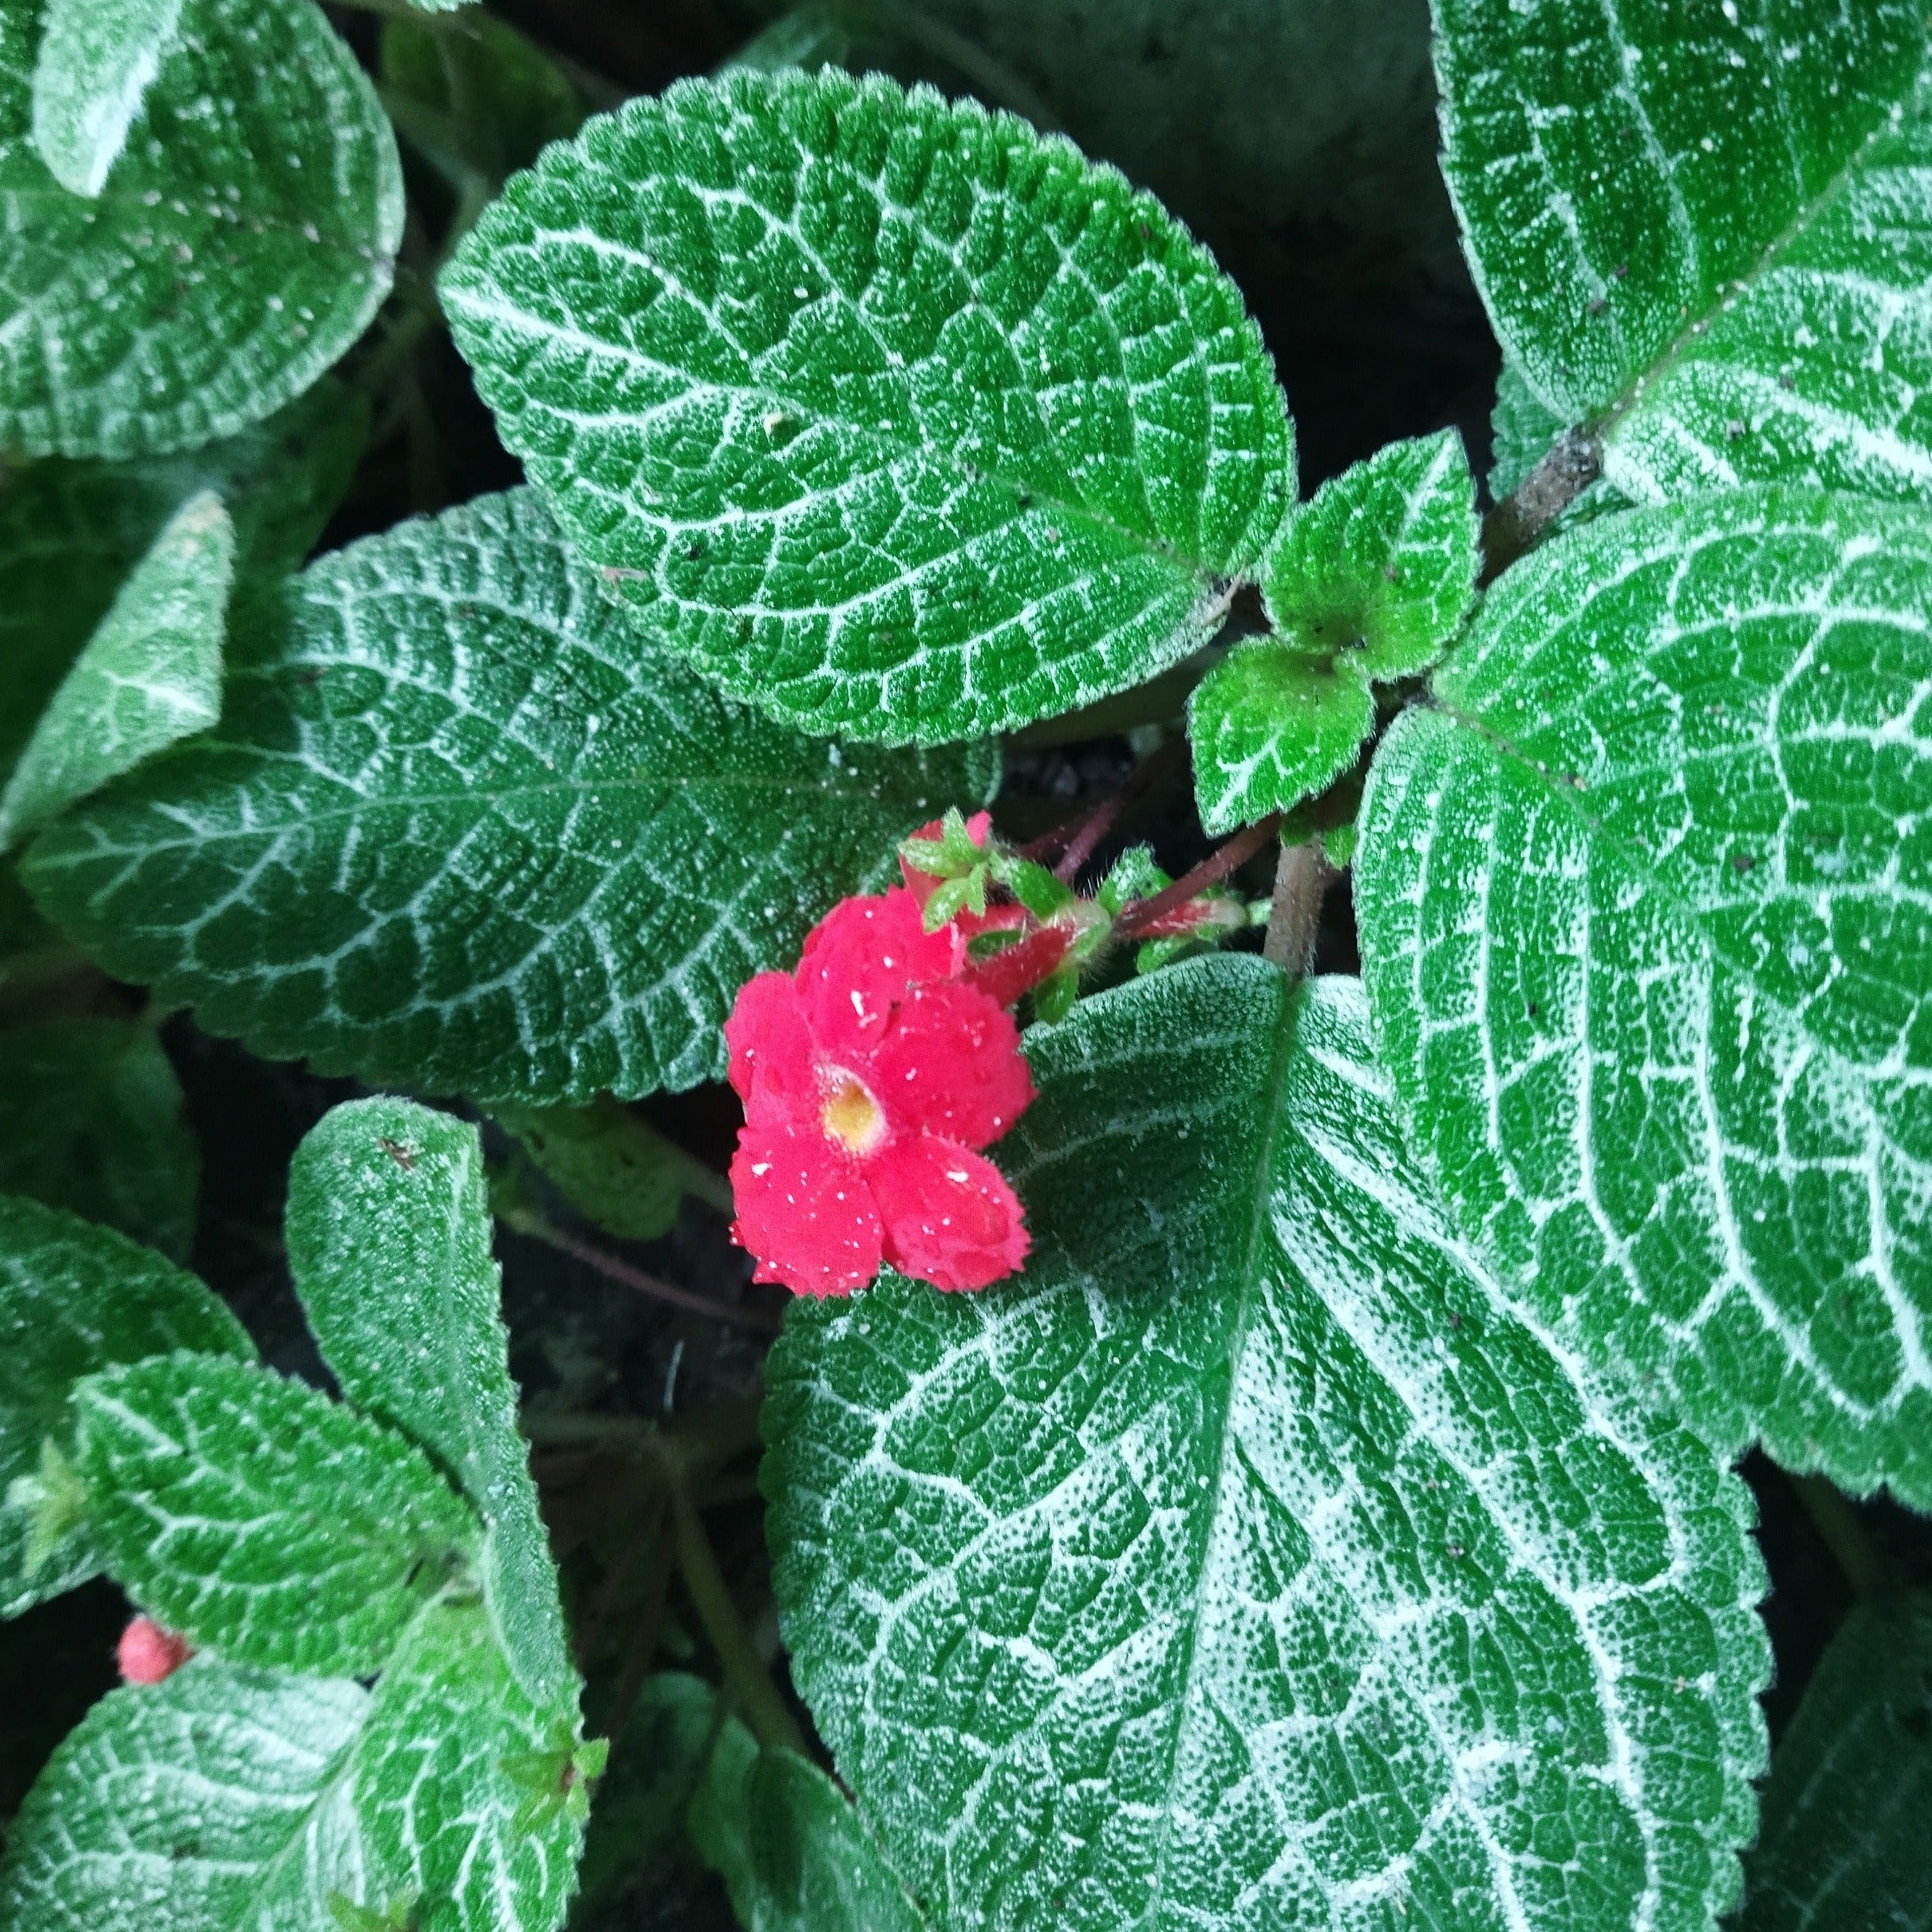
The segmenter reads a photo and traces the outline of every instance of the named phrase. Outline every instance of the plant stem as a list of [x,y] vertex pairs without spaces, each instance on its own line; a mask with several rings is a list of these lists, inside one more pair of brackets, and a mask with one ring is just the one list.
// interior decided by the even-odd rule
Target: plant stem
[[1276,813],[1247,827],[1174,883],[1147,899],[1135,901],[1123,909],[1114,926],[1114,937],[1124,940],[1135,937],[1166,914],[1192,901],[1208,888],[1227,878],[1276,835],[1282,815]]
[[1890,1581],[1887,1566],[1870,1541],[1850,1499],[1820,1476],[1806,1475],[1790,1476],[1792,1487],[1821,1538],[1840,1568],[1857,1598],[1863,1600],[1882,1593]]
[[590,1268],[612,1281],[671,1307],[772,1334],[780,1326],[781,1315],[752,1305],[726,1303],[668,1283],[559,1228],[536,1210],[520,1207],[499,1210],[499,1216],[511,1230],[539,1241]]
[[1062,883],[1070,883],[1104,838],[1111,832],[1127,809],[1176,762],[1177,755],[1185,749],[1184,740],[1172,740],[1142,761],[1117,790],[1070,830],[1063,827],[1047,837],[1054,843],[1064,838],[1066,847],[1053,870]]
[[1296,978],[1306,975],[1312,963],[1319,929],[1321,908],[1329,886],[1335,875],[1317,837],[1300,844],[1282,846],[1262,955]]
[[717,1563],[688,1486],[678,1471],[671,1484],[671,1512],[678,1564],[694,1608],[720,1664],[726,1692],[761,1744],[788,1749],[809,1758],[809,1752],[804,1737],[763,1665]]
[[1483,524],[1483,581],[1491,581],[1536,544],[1542,533],[1600,475],[1602,451],[1596,439],[1580,429],[1564,434],[1517,488],[1489,512]]

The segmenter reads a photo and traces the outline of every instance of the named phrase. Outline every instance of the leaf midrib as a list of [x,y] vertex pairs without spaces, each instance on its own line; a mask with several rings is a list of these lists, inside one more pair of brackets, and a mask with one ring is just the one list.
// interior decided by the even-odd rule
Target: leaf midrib
[[1288,1108],[1288,1063],[1296,1036],[1300,1006],[1299,982],[1277,972],[1276,988],[1281,1009],[1266,1076],[1266,1112],[1260,1133],[1248,1230],[1240,1270],[1241,1287],[1227,1364],[1228,1402],[1220,1409],[1214,1473],[1203,1510],[1200,1560],[1185,1645],[1185,1660],[1168,1749],[1168,1771],[1162,1794],[1161,1829],[1146,1911],[1135,1923],[1143,1928],[1157,1926],[1165,1902],[1169,1854],[1177,1803],[1176,1788],[1184,1736],[1196,1703],[1204,1614],[1203,1597],[1221,1501],[1230,1468],[1242,1455],[1232,1425],[1233,1400],[1260,1299],[1262,1244],[1274,1191],[1276,1160]]
[[1646,392],[1660,383],[1686,357],[1694,343],[1708,336],[1721,317],[1755,294],[1761,281],[1781,264],[1783,257],[1848,191],[1866,166],[1871,151],[1900,128],[1892,111],[1905,106],[1920,89],[1928,73],[1924,53],[1903,91],[1882,111],[1874,126],[1863,136],[1825,186],[1796,212],[1783,230],[1768,240],[1750,272],[1720,285],[1711,302],[1695,316],[1687,317],[1675,336],[1612,402],[1584,420],[1592,437],[1599,445],[1606,442],[1619,424],[1639,406]]

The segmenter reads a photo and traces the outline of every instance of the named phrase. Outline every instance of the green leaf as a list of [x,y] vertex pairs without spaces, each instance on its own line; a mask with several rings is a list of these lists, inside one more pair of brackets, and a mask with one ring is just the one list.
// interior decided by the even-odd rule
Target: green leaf
[[1328,482],[1284,525],[1262,565],[1263,593],[1280,639],[1246,642],[1209,673],[1190,700],[1189,724],[1202,824],[1215,834],[1293,807],[1346,772],[1376,725],[1372,685],[1425,671],[1458,631],[1474,602],[1480,556],[1474,482],[1456,431],[1392,445]]
[[1691,1422],[1728,1450],[1759,1438],[1776,1460],[1865,1493],[1883,1481],[1920,1507],[1932,1503],[1932,1257],[1925,1207],[1932,1184],[1932,1016],[1924,962],[1932,954],[1932,776],[1925,692],[1932,675],[1932,522],[1920,513],[1798,489],[1744,494],[1599,520],[1523,560],[1491,589],[1471,633],[1434,678],[1434,708],[1407,713],[1377,750],[1362,809],[1354,893],[1379,1047],[1450,1200],[1522,1301],[1593,1358],[1628,1364],[1674,1391]]
[[144,1020],[100,1016],[73,1016],[19,1024],[0,1031],[0,1189],[72,1211],[151,1245],[176,1261],[186,1261],[193,1242],[203,1164],[200,1147],[183,1115],[183,1096],[174,1070],[151,1024]]
[[1350,657],[1330,663],[1292,650],[1273,639],[1257,639],[1241,644],[1202,680],[1189,701],[1188,720],[1201,824],[1215,835],[1282,810],[1325,788],[1350,766],[1376,723],[1376,703],[1368,678]]
[[383,1668],[424,1599],[443,1587],[473,1553],[478,1525],[418,1451],[402,1438],[306,1386],[249,1363],[179,1353],[94,1374],[77,1387],[78,1465],[88,1489],[88,1517],[115,1580],[166,1627],[234,1662],[364,1677]]
[[1452,428],[1430,437],[1393,443],[1326,483],[1289,520],[1264,561],[1262,582],[1269,614],[1284,640],[1306,653],[1353,663],[1377,682],[1411,677],[1427,669],[1457,633],[1475,601],[1481,550],[1473,479],[1459,434]]
[[16,4],[0,23],[0,441],[30,455],[121,457],[188,448],[234,434],[297,396],[360,335],[388,288],[402,222],[402,185],[393,136],[365,75],[311,0],[183,0],[178,29],[132,126],[109,194],[95,200],[68,194],[49,172],[29,138],[39,10]]
[[247,593],[300,565],[347,487],[366,434],[367,408],[354,391],[326,379],[295,403],[233,440],[187,454],[119,465],[50,459],[31,465],[0,491],[0,770],[11,770],[48,702],[89,637],[108,615],[122,584],[183,505],[205,490],[221,498],[234,526],[236,579]]
[[589,1221],[623,1239],[653,1241],[671,1231],[684,1197],[690,1193],[728,1213],[731,1192],[724,1179],[664,1137],[637,1115],[605,1096],[586,1108],[498,1109],[494,1117],[518,1141],[537,1167]]
[[218,497],[204,492],[180,510],[119,591],[112,608],[47,705],[0,798],[0,849],[171,744],[210,728],[219,716],[223,640],[236,556],[234,527]]
[[1736,1847],[1751,1835],[1768,1651],[1751,1606],[1763,1588],[1747,1492],[1700,1442],[1595,1376],[1522,1315],[1450,1228],[1404,1148],[1354,981],[1291,982],[1254,956],[1216,955],[1099,994],[1027,1040],[1040,1096],[1000,1152],[1026,1207],[1036,1250],[1020,1283],[951,1297],[895,1278],[844,1303],[794,1304],[769,1368],[766,1478],[781,1616],[798,1681],[869,1823],[939,1924],[1225,1928],[1438,1925],[1702,1932],[1736,1898]]
[[376,1098],[333,1108],[298,1147],[291,1169],[286,1235],[291,1269],[319,1349],[350,1403],[401,1430],[447,1468],[482,1516],[487,1530],[481,1567],[489,1614],[518,1681],[539,1705],[560,1706],[576,1689],[552,1563],[518,1424],[478,1133],[472,1126],[404,1100]]
[[[1506,357],[1499,373],[1491,422],[1494,459],[1487,481],[1491,497],[1499,505],[1525,483],[1569,426],[1538,397],[1518,366]],[[1630,507],[1629,500],[1598,476],[1571,498],[1541,529],[1552,534],[1609,510]]]
[[1751,480],[1810,480],[1891,497],[1932,498],[1932,428],[1916,401],[1931,379],[1932,295],[1917,264],[1932,234],[1932,73],[1919,0],[1761,9],[1525,8],[1513,0],[1435,0],[1447,175],[1483,292],[1506,349],[1554,418],[1602,426],[1606,479],[1624,494],[1646,502]]
[[32,80],[32,133],[40,157],[63,188],[78,196],[98,196],[178,27],[184,0],[47,0],[42,39]]
[[238,1322],[201,1282],[117,1233],[27,1200],[0,1195],[0,1616],[9,1616],[84,1582],[100,1568],[100,1552],[85,1528],[73,1523],[37,1564],[27,1563],[44,1445],[51,1442],[62,1461],[71,1453],[75,1432],[70,1401],[76,1382],[104,1368],[177,1349],[250,1361],[254,1348]]
[[1774,1756],[1759,1845],[1746,1861],[1747,1898],[1737,1932],[1923,1932],[1932,1925],[1932,1888],[1927,1885],[1927,1822],[1932,1816],[1932,1597],[1921,1593],[1856,1607],[1832,1641]]
[[561,1799],[533,1816],[525,1785],[511,1775],[510,1764],[531,1754],[555,1756],[559,1772],[570,1762],[569,1729],[560,1736],[556,1713],[525,1698],[477,1606],[447,1601],[426,1608],[380,1683],[355,1766],[356,1807],[385,1897],[414,1893],[414,1932],[552,1932],[563,1920],[574,1885],[583,1828]]
[[361,1889],[365,1867],[347,1776],[370,1698],[354,1682],[295,1677],[196,1659],[157,1686],[119,1689],[104,1697],[54,1754],[20,1809],[0,1872],[0,1922],[23,1932],[86,1927],[92,1932],[335,1932],[326,1909],[331,1894]]
[[759,970],[792,964],[806,931],[839,897],[893,877],[896,841],[949,803],[981,804],[998,783],[991,747],[924,755],[854,751],[804,738],[722,700],[671,651],[628,630],[589,569],[571,561],[534,496],[518,492],[410,525],[322,560],[234,632],[222,724],[50,827],[23,866],[42,906],[117,973],[196,1007],[202,1024],[264,1052],[423,1091],[461,1091],[486,1102],[585,1102],[604,1089],[623,1098],[721,1076],[726,1059],[720,1030],[740,985]]
[[611,575],[613,591],[730,691],[811,729],[886,743],[964,739],[1068,711],[1152,677],[1205,643],[1293,496],[1292,433],[1268,358],[1232,286],[1157,203],[1016,120],[876,78],[739,72],[627,104],[514,180],[460,247],[441,285],[453,330],[509,442],[581,552]]

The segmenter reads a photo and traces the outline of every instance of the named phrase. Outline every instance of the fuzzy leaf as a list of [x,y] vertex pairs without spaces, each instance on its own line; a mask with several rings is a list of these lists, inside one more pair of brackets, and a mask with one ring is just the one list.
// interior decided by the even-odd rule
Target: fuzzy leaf
[[301,1384],[244,1362],[179,1353],[101,1372],[80,1383],[73,1397],[80,1426],[77,1464],[88,1489],[88,1517],[115,1580],[165,1626],[234,1662],[365,1677],[382,1668],[421,1603],[458,1573],[478,1540],[475,1521],[415,1447],[400,1437]]
[[1606,426],[1604,474],[1615,489],[1644,502],[1754,480],[1811,480],[1882,495],[1932,500],[1932,422],[1918,399],[1932,381],[1932,295],[1920,265],[1932,238],[1932,80],[1919,0],[1867,0],[1858,6],[1579,8],[1560,0],[1435,0],[1447,172],[1484,294],[1504,344],[1544,406],[1564,425],[1589,419]]
[[100,1568],[101,1553],[83,1525],[73,1526],[28,1573],[27,1559],[34,1535],[30,1489],[43,1467],[43,1445],[50,1441],[61,1460],[71,1459],[75,1435],[70,1402],[75,1384],[95,1372],[175,1349],[251,1361],[254,1347],[234,1317],[200,1281],[117,1233],[28,1200],[0,1195],[0,1616],[9,1616],[84,1582]]
[[380,1683],[355,1765],[356,1806],[384,1897],[414,1894],[412,1932],[552,1932],[563,1920],[575,1882],[583,1828],[562,1802],[533,1806],[536,1794],[512,1770],[533,1757],[555,1755],[561,1777],[574,1729],[551,1709],[531,1706],[511,1675],[484,1617],[475,1605],[447,1601],[426,1609]]
[[57,1750],[22,1806],[0,1867],[0,1923],[24,1932],[82,1928],[101,1932],[338,1932],[327,1911],[330,1896],[352,1895],[364,1885],[364,1860],[350,1800],[350,1757],[369,1706],[368,1693],[354,1682],[295,1677],[196,1659],[159,1685],[111,1690]]
[[32,83],[32,132],[40,157],[62,187],[77,196],[98,196],[180,23],[184,0],[47,0],[43,34]]
[[767,1484],[781,1616],[799,1682],[868,1821],[936,1922],[961,1928],[1484,1926],[1702,1932],[1736,1895],[1736,1847],[1751,1835],[1768,1651],[1751,1606],[1763,1586],[1746,1491],[1701,1443],[1591,1375],[1520,1315],[1452,1230],[1405,1153],[1354,981],[1291,982],[1254,956],[1217,955],[1098,995],[1027,1039],[1040,1096],[1001,1149],[1037,1243],[1023,1281],[972,1296],[893,1280],[845,1303],[794,1304],[769,1369]]
[[886,744],[970,738],[1072,709],[1155,675],[1205,642],[1293,495],[1292,436],[1269,359],[1232,285],[1155,202],[1016,120],[875,77],[740,72],[626,104],[516,179],[463,243],[441,284],[453,330],[509,442],[583,555],[611,572],[614,592],[732,693],[813,729]]
[[11,770],[56,688],[110,610],[122,584],[180,510],[200,492],[213,491],[229,511],[236,541],[235,574],[245,595],[300,565],[344,492],[363,448],[368,410],[355,392],[326,379],[296,402],[233,440],[191,453],[118,465],[50,458],[10,479],[0,496],[0,772]]
[[1379,682],[1413,676],[1427,669],[1458,632],[1475,600],[1480,554],[1473,478],[1458,433],[1446,429],[1433,436],[1392,444],[1324,484],[1289,520],[1265,560],[1261,579],[1269,611],[1280,633],[1300,651],[1356,663],[1368,677]]
[[1856,1607],[1832,1641],[1774,1756],[1759,1845],[1746,1860],[1747,1899],[1736,1932],[1926,1932],[1932,1925],[1932,1887],[1927,1883],[1927,1829],[1932,1819],[1932,1597],[1920,1593]]
[[30,139],[39,9],[13,4],[0,18],[0,441],[30,455],[121,457],[194,447],[238,432],[297,396],[359,336],[388,288],[402,221],[402,186],[394,138],[366,77],[311,0],[182,0],[179,27],[129,132],[110,194],[95,200],[68,194],[49,172]]
[[1671,1386],[1691,1422],[1728,1450],[1759,1438],[1778,1460],[1865,1492],[1887,1481],[1905,1500],[1932,1506],[1932,751],[1925,694],[1932,676],[1932,520],[1917,511],[1796,490],[1744,494],[1599,520],[1526,558],[1491,588],[1476,626],[1433,679],[1436,708],[1408,712],[1379,748],[1362,809],[1354,890],[1379,1046],[1454,1208],[1530,1306],[1583,1350]]
[[450,1473],[482,1516],[487,1530],[481,1567],[490,1616],[518,1681],[537,1704],[556,1706],[575,1691],[556,1578],[518,1423],[479,1136],[475,1127],[405,1100],[376,1098],[334,1108],[299,1146],[292,1166],[286,1234],[291,1269],[320,1351],[350,1403],[402,1430]]
[[686,1194],[692,1194],[728,1213],[732,1203],[728,1183],[631,1111],[605,1096],[585,1108],[498,1109],[494,1116],[519,1143],[535,1165],[587,1220],[623,1239],[650,1242],[670,1232]]
[[853,751],[805,738],[719,699],[673,652],[629,630],[529,493],[514,493],[401,528],[315,564],[258,622],[236,626],[222,724],[62,820],[28,854],[24,870],[44,908],[119,974],[196,1006],[202,1024],[264,1051],[415,1089],[531,1104],[686,1086],[724,1072],[722,1026],[739,986],[759,970],[793,963],[806,931],[838,898],[893,875],[896,841],[948,804],[981,804],[998,781],[991,747],[927,755]]
[[203,1163],[199,1145],[185,1118],[180,1085],[151,1024],[142,1019],[81,1016],[22,1024],[0,1031],[0,1189],[83,1215],[185,1261],[193,1242]]
[[1349,767],[1376,724],[1376,704],[1369,681],[1352,658],[1328,663],[1266,638],[1243,643],[1204,678],[1189,701],[1188,723],[1202,825],[1215,835],[1291,807],[1324,789]]
[[171,744],[210,728],[219,716],[223,640],[236,559],[234,527],[218,497],[204,492],[182,507],[121,588],[113,605],[43,711],[0,798],[0,849]]

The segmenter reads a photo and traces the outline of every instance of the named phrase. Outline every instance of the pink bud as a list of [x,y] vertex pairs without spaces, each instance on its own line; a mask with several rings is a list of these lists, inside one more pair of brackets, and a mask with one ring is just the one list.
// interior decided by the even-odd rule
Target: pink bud
[[168,1631],[147,1615],[135,1615],[126,1627],[118,1644],[117,1659],[122,1680],[128,1684],[150,1685],[163,1682],[194,1654],[191,1646],[180,1635]]

